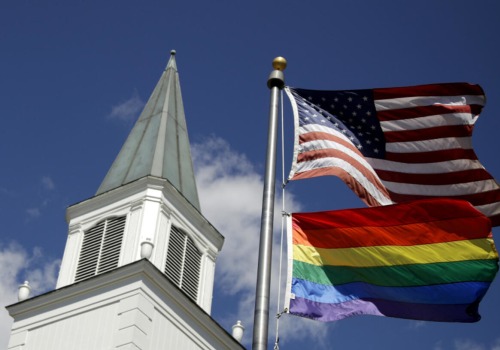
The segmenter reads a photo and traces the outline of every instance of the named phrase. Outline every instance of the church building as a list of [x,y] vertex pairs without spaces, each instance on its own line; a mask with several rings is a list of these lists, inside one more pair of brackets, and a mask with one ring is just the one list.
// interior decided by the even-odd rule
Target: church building
[[[19,295],[20,302],[6,307],[13,320],[8,350],[74,350],[123,349],[146,350],[175,349],[242,349],[241,336],[228,334],[210,315],[214,283],[216,259],[225,239],[202,214],[195,180],[175,55],[173,50],[166,68],[126,141],[94,196],[67,208],[66,217],[69,226],[67,240],[55,290],[31,298]],[[242,331],[239,322],[235,330]]]

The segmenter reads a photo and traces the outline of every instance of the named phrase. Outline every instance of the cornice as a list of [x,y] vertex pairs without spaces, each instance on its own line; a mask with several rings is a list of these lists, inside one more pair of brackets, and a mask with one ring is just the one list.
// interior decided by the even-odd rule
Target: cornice
[[[5,307],[10,315],[18,321],[60,308],[85,299],[90,296],[98,295],[108,291],[127,286],[141,287],[137,282],[141,282],[149,286],[148,290],[153,291],[161,300],[166,299],[171,306],[175,305],[175,309],[189,316],[190,321],[196,324],[195,328],[204,329],[206,333],[211,334],[215,338],[227,344],[229,348],[244,349],[244,347],[239,343],[208,314],[175,285],[148,260],[143,259],[82,281]],[[119,294],[115,298],[120,298]]]
[[[193,206],[167,179],[150,176],[146,176],[127,184],[77,203],[68,207],[66,211],[66,219],[68,223],[73,219],[82,216],[109,206],[116,205],[112,208],[115,210],[132,206],[136,207],[144,199],[161,201],[163,206],[167,207],[169,212],[176,211],[180,213],[190,225],[200,232],[220,251],[224,242],[224,237],[203,215],[195,206]],[[162,194],[157,197],[152,195],[148,190],[154,190],[158,191]]]

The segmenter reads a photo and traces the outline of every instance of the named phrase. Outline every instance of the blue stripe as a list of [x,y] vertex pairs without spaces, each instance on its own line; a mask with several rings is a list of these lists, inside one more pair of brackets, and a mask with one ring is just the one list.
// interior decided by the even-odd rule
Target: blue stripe
[[491,284],[487,282],[466,282],[425,286],[409,287],[392,287],[378,286],[362,282],[357,282],[334,286],[330,286],[319,284],[305,280],[294,278],[292,280],[292,292],[295,296],[323,303],[340,303],[352,300],[372,298],[377,299],[394,301],[427,304],[468,304],[480,301]]

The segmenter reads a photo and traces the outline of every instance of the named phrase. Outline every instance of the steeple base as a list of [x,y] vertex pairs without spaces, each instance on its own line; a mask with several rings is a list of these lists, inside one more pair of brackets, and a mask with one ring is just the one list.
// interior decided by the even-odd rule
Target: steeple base
[[164,272],[180,289],[189,294],[194,301],[210,314],[212,299],[216,256],[222,247],[224,238],[182,194],[166,179],[147,176],[140,179],[71,206],[67,210],[66,218],[69,225],[69,233],[56,287],[58,289],[141,259],[141,250],[143,243],[151,244],[152,248],[149,260],[160,271]]

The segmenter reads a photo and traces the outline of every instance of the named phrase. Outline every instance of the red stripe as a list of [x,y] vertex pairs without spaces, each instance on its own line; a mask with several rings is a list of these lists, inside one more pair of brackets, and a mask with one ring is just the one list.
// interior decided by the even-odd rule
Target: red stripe
[[[489,180],[494,178],[484,169],[472,169],[455,172],[449,172],[438,174],[415,174],[382,170],[375,170],[381,180],[400,183],[428,185],[445,185],[471,182],[485,180]],[[446,172],[446,169],[442,170]]]
[[[477,115],[482,111],[482,106],[478,105],[431,105],[429,106],[423,106],[410,108],[386,110],[378,111],[377,114],[379,121],[391,121],[398,120],[413,119],[435,115],[446,115],[456,113],[470,113],[473,115]],[[454,116],[448,116],[452,118]]]
[[489,217],[491,221],[493,227],[494,226],[500,226],[500,214],[497,214]]
[[482,88],[478,85],[466,83],[447,83],[443,84],[434,84],[406,87],[387,88],[373,89],[373,95],[375,100],[420,96],[449,96],[472,95],[484,95]]
[[[343,169],[336,167],[328,167],[324,168],[318,168],[307,171],[295,173],[291,180],[297,180],[316,177],[321,176],[335,176],[339,178],[367,205],[371,207],[377,207],[381,205],[377,200],[368,193],[363,185],[362,185]],[[383,193],[389,198],[387,191],[384,186]]]
[[427,152],[411,153],[401,153],[385,152],[385,159],[387,160],[404,163],[426,163],[441,162],[453,160],[464,159],[477,160],[477,157],[475,153],[472,149],[452,149],[448,150],[432,151]]
[[[369,206],[377,206],[381,205],[366,189],[362,184],[355,179],[346,171],[337,167],[324,167],[306,171],[300,171],[294,174],[291,180],[296,180],[321,176],[337,176],[363,201]],[[385,187],[375,175],[366,169],[366,167],[353,158],[348,156],[346,153],[332,149],[323,149],[319,150],[302,152],[297,156],[297,164],[306,161],[311,161],[322,158],[331,157],[344,160],[350,164],[366,177],[378,191],[388,198],[389,196]],[[331,141],[344,146],[357,154],[360,158],[364,158],[357,148],[351,143],[337,136],[323,132],[310,132],[299,135],[299,144],[311,141],[326,140]]]
[[[361,173],[382,193],[387,197],[389,197],[385,187],[380,181],[380,179],[367,169],[365,165],[359,163],[356,159],[349,156],[344,152],[334,149],[319,149],[312,151],[307,151],[299,153],[297,157],[297,163],[299,164],[306,161],[311,161],[326,158],[335,158],[343,160],[350,164]],[[360,152],[352,143],[334,135],[322,132],[309,132],[311,133],[301,134],[299,138],[299,144],[310,141],[324,140],[328,140],[344,146],[353,152],[357,154],[360,158],[365,159],[363,155]],[[299,174],[295,174],[292,179],[295,179],[318,176],[339,174],[337,170],[333,170],[333,174],[329,174],[328,171],[323,168],[319,172],[311,173],[309,171],[303,172]],[[367,203],[371,203],[375,200],[368,194],[364,194],[365,190],[361,192],[354,192],[359,196],[366,198]],[[354,184],[348,185],[352,189],[359,189],[363,188],[357,181],[353,179]],[[343,175],[342,180],[347,181],[346,175]],[[379,205],[378,201],[375,202]]]
[[[323,149],[304,152],[298,155],[297,162],[299,164],[306,161],[311,161],[326,158],[333,158],[340,159],[350,164],[356,169],[371,183],[377,188],[377,190],[384,194],[388,197],[385,186],[380,182],[379,178],[372,173],[362,164],[342,151],[331,149]],[[348,172],[339,173],[338,167],[324,167],[322,171],[322,175],[337,175],[343,179],[344,181],[355,182],[356,185],[349,185],[350,188],[354,190],[359,195],[366,191],[354,178],[350,181],[346,175]],[[300,176],[303,172],[293,177],[293,179],[304,178],[304,176]],[[333,169],[330,174],[329,168]],[[317,172],[315,176],[319,176]],[[358,153],[360,157],[363,157]],[[309,174],[307,177],[311,177]]]
[[308,228],[303,227],[304,221],[301,217],[297,220],[292,214],[293,228],[293,244],[329,249],[380,246],[407,246],[422,245],[476,239],[483,239],[487,237],[491,229],[491,222],[486,216],[469,218],[458,218],[413,224],[402,224],[391,226],[387,225],[383,227],[363,226],[359,225],[355,227],[322,229]]
[[379,207],[309,213],[292,213],[292,220],[295,232],[303,237],[298,238],[301,244],[306,244],[321,248],[342,248],[368,246],[391,245],[405,246],[409,245],[430,244],[453,241],[486,238],[491,234],[491,221],[466,202],[443,199],[435,199],[402,204]]
[[[452,196],[448,196],[449,198],[465,200],[469,202],[474,206],[478,206],[500,202],[500,189],[495,189],[495,190],[467,195]],[[415,200],[437,198],[432,196],[416,195],[401,194],[389,191],[390,198],[397,203],[407,202]]]
[[427,140],[434,139],[452,137],[471,137],[473,129],[473,125],[454,125],[452,126],[441,126],[429,128],[412,130],[396,131],[385,131],[384,135],[386,142],[403,142]]
[[[428,221],[430,215],[434,213],[440,212],[440,220],[446,220],[461,217],[474,217],[483,215],[475,209],[466,201],[448,198],[432,198],[411,202],[371,208],[347,209],[321,212],[299,213],[294,213],[293,216],[301,215],[303,214],[313,218],[317,216],[320,218],[326,213],[335,219],[335,225],[328,223],[321,224],[321,221],[313,220],[315,223],[313,227],[327,229],[333,227],[337,228],[359,226],[371,226],[375,227],[394,226],[403,222],[407,224],[421,223]],[[443,207],[452,208],[454,209],[441,212]],[[306,223],[305,229],[310,227]],[[391,212],[391,216],[386,214]]]

